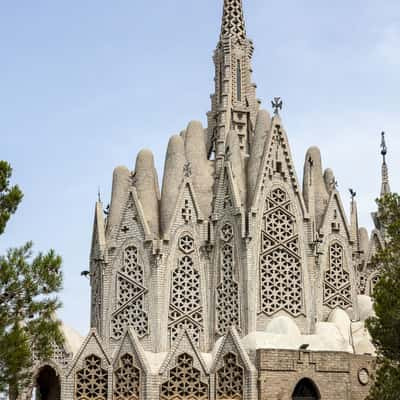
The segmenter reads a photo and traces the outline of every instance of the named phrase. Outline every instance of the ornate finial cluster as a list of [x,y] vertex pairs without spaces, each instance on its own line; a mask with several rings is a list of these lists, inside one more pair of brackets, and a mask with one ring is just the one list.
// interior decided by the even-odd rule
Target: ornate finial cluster
[[382,180],[381,193],[381,197],[382,197],[391,192],[390,188],[388,168],[386,162],[387,149],[385,137],[385,132],[382,132],[381,135],[382,139],[381,140],[381,154],[383,158],[382,169]]
[[225,38],[232,37],[238,38],[244,40],[246,36],[244,17],[243,13],[242,0],[224,0],[223,13],[221,32],[221,39]]

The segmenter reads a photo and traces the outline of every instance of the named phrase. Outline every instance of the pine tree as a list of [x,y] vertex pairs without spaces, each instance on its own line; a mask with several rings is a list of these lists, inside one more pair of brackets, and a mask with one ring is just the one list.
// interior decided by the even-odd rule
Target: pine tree
[[11,166],[5,161],[0,160],[0,236],[4,231],[7,223],[10,217],[16,210],[23,197],[22,193],[18,186],[10,186],[10,180],[12,172]]
[[389,194],[378,200],[379,210],[379,218],[385,237],[386,244],[385,248],[378,252],[373,262],[376,267],[380,269],[380,277],[374,289],[374,305],[375,317],[370,318],[366,323],[377,351],[377,370],[376,379],[369,396],[369,400],[398,400],[400,391],[400,196],[396,194]]
[[[6,254],[0,257],[0,392],[8,391],[10,400],[15,400],[32,381],[32,368],[34,358],[43,360],[51,357],[55,345],[62,345],[63,339],[58,322],[54,317],[56,310],[60,307],[60,303],[55,295],[62,288],[61,258],[53,250],[33,256],[31,241],[19,248],[9,249]],[[10,185],[12,170],[8,162],[0,161],[0,234],[4,232],[8,220],[16,210],[22,198],[22,193],[18,187]]]

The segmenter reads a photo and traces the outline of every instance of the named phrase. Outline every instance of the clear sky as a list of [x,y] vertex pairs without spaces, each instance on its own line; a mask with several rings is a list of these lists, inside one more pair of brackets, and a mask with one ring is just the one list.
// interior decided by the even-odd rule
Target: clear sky
[[[141,148],[148,147],[154,150],[158,171],[162,172],[168,137],[184,128],[190,120],[196,119],[206,123],[205,115],[210,106],[209,94],[213,91],[212,53],[218,38],[223,0],[113,0],[21,1],[0,1],[0,158],[10,161],[14,169],[14,180],[25,192],[24,200],[0,241],[0,252],[33,239],[36,250],[56,249],[64,258],[65,288],[61,295],[64,306],[60,317],[84,335],[89,327],[89,281],[79,275],[81,270],[87,269],[95,200],[100,186],[104,203],[109,202],[113,167],[121,164],[133,168],[136,155]],[[348,187],[356,189],[361,223],[371,229],[369,213],[375,209],[374,201],[380,190],[380,131],[386,130],[389,150],[388,159],[393,190],[399,190],[400,124],[400,2],[396,0],[244,0],[247,31],[255,46],[253,77],[258,86],[258,96],[269,110],[271,97],[280,96],[284,99],[283,122],[288,133],[300,180],[306,148],[314,144],[321,148],[324,166],[334,168],[345,206],[349,206]]]

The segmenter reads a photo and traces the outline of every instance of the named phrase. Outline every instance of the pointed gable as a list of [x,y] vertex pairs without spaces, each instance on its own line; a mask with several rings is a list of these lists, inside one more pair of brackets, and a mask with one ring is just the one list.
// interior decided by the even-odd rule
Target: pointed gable
[[208,372],[204,361],[200,353],[199,353],[186,330],[184,330],[176,341],[170,352],[161,367],[160,372],[161,383],[160,388],[160,398],[164,400],[170,400],[178,398],[184,399],[195,398],[199,400],[208,399],[209,393],[209,381]]
[[168,230],[166,232],[165,238],[168,238],[168,233],[178,227],[183,226],[187,224],[193,224],[198,222],[202,222],[204,218],[199,206],[197,198],[190,178],[185,178],[180,189],[176,206],[175,212]]
[[136,334],[133,328],[129,327],[126,331],[122,339],[119,347],[113,359],[113,363],[114,369],[119,361],[121,357],[125,354],[130,354],[133,356],[135,364],[148,374],[150,371],[150,366],[144,351]]
[[146,381],[146,376],[150,374],[150,367],[144,352],[133,329],[128,329],[125,334],[122,340],[119,348],[113,360],[113,369],[114,373],[113,380],[113,393],[116,398],[128,398],[132,400],[136,400],[144,397]]
[[256,368],[252,363],[247,353],[242,344],[238,333],[235,327],[231,327],[227,334],[223,337],[222,341],[219,346],[214,358],[210,373],[215,373],[219,367],[223,364],[223,359],[226,354],[231,353],[235,354],[237,356],[237,360],[244,369],[256,373]]
[[232,169],[230,163],[225,163],[223,178],[219,180],[219,185],[217,189],[217,193],[216,198],[213,219],[219,219],[224,213],[229,212],[235,215],[240,213],[242,207],[239,192],[233,176]]
[[138,198],[135,188],[132,188],[128,193],[121,219],[118,225],[118,230],[115,234],[115,239],[118,241],[123,241],[133,237],[137,239],[148,240],[152,237],[149,227],[145,219],[142,207]]
[[94,219],[93,228],[91,248],[90,259],[94,260],[99,259],[104,259],[104,253],[106,246],[105,231],[105,227],[103,213],[103,204],[99,201],[96,202]]
[[185,353],[193,357],[193,365],[205,375],[208,374],[207,366],[191,336],[186,330],[182,330],[178,338],[174,343],[171,349],[166,358],[161,366],[160,370],[160,374],[165,374],[167,370],[176,364],[177,358],[180,354]]
[[111,365],[111,361],[109,356],[105,349],[101,340],[97,333],[96,329],[91,329],[88,335],[82,344],[79,350],[75,356],[67,373],[67,377],[75,370],[83,366],[87,357],[93,355],[101,359],[101,363],[103,368],[107,368]]
[[369,242],[368,251],[366,259],[367,263],[371,263],[372,259],[377,253],[379,251],[384,247],[384,242],[380,233],[378,230],[373,230],[371,233],[371,237]]
[[327,235],[331,233],[339,234],[345,237],[350,241],[352,240],[351,234],[348,223],[347,219],[341,199],[339,194],[337,190],[332,190],[321,224],[320,230]]
[[303,216],[308,215],[300,189],[288,140],[287,135],[282,125],[279,115],[275,115],[272,120],[271,131],[266,140],[260,168],[258,174],[256,189],[254,198],[252,203],[252,207],[257,208],[261,200],[265,195],[265,190],[269,182],[276,180],[282,180],[291,187],[297,199]]
[[233,326],[224,337],[216,353],[210,372],[215,375],[215,387],[216,399],[223,399],[232,398],[238,400],[254,399],[257,395],[257,370],[250,360],[249,356],[244,349],[236,330]]

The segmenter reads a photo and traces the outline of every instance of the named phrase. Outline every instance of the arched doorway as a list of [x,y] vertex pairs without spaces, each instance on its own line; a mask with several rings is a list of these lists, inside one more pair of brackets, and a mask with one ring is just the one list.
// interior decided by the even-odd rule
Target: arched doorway
[[316,386],[310,379],[306,378],[304,378],[297,384],[295,389],[293,393],[292,400],[320,400],[320,395],[318,390]]
[[59,377],[54,369],[47,365],[40,369],[39,373],[36,380],[36,396],[35,400],[60,400],[60,396],[61,388],[60,381]]

